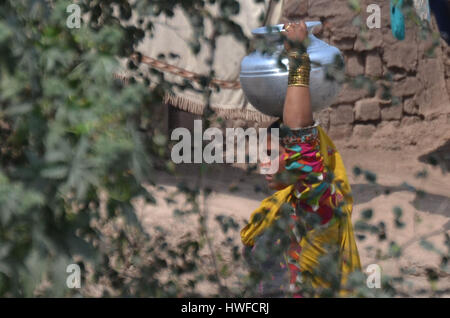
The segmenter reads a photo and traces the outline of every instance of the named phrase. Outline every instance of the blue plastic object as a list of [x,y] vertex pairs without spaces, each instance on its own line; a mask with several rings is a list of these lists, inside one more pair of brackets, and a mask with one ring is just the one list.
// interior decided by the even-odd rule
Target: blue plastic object
[[390,0],[390,10],[391,26],[391,30],[394,37],[399,40],[403,40],[405,37],[405,26],[404,17],[401,8],[402,8],[403,0]]

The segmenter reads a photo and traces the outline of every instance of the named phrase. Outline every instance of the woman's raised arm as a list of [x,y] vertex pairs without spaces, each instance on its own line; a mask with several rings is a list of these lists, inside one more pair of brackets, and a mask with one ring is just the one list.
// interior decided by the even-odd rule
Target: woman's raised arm
[[306,25],[303,21],[298,23],[291,23],[285,24],[285,31],[282,32],[286,39],[285,43],[285,47],[288,52],[289,60],[289,82],[287,90],[283,112],[283,123],[290,128],[300,128],[310,126],[314,124],[310,100],[309,81],[310,62],[307,54],[301,51],[302,43],[307,37],[308,33]]

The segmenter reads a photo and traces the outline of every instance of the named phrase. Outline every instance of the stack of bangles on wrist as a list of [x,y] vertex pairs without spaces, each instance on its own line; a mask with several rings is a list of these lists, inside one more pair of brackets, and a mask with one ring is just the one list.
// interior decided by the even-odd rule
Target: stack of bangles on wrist
[[289,65],[288,86],[298,86],[309,87],[310,69],[311,71],[309,55],[305,52],[292,51],[288,53]]

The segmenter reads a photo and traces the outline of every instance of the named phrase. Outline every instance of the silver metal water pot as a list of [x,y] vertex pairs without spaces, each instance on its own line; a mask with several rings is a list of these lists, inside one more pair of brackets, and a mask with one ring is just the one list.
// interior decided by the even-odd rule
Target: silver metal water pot
[[[280,66],[278,62],[280,55],[284,51],[283,39],[280,33],[283,29],[283,23],[275,26],[256,28],[252,32],[256,39],[263,40],[266,46],[273,47],[269,53],[264,53],[259,49],[256,50],[242,60],[240,76],[241,85],[245,95],[250,103],[257,109],[263,113],[272,116],[281,117],[283,112],[283,108],[288,82],[288,59],[284,58],[280,60],[286,67]],[[326,77],[326,72],[327,66],[333,66],[337,58],[343,66],[343,60],[342,55],[339,49],[324,42],[313,35],[312,32],[313,28],[321,24],[319,21],[305,22],[308,29],[310,43],[307,48],[311,63],[310,84],[311,102],[313,112],[317,112],[331,105],[342,85],[333,79],[331,80]]]

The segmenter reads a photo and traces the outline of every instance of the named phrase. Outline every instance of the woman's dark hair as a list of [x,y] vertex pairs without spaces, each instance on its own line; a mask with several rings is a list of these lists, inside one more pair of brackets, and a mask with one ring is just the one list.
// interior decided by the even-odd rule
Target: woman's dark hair
[[273,127],[274,129],[276,128],[280,129],[280,124],[281,126],[282,121],[283,120],[279,119],[273,122],[267,127],[268,133],[270,133],[270,131]]
[[[280,128],[282,123],[281,119],[278,119],[265,128],[268,137],[271,136],[271,138],[278,138],[278,139],[279,145],[281,141],[280,138]],[[272,131],[272,129],[276,129],[276,131]]]

